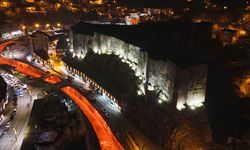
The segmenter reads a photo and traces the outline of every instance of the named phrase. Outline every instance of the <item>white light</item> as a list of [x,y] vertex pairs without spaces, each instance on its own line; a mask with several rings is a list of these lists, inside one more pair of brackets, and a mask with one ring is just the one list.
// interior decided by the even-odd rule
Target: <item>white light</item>
[[125,59],[122,59],[122,62],[125,62]]
[[32,55],[29,55],[26,57],[27,61],[31,62],[32,59]]
[[73,49],[71,47],[70,52],[73,52]]
[[81,58],[81,54],[77,54],[77,57],[80,58]]
[[161,92],[159,95],[159,99],[163,101],[168,101],[167,96],[163,93]]
[[164,102],[162,100],[158,100],[158,103],[161,104]]
[[195,106],[191,106],[189,107],[193,110],[195,110],[196,107]]
[[138,90],[137,93],[138,95],[142,95],[143,94],[141,90]]
[[135,72],[136,66],[134,64],[132,67],[132,71],[133,69]]
[[147,87],[149,91],[153,91],[154,89],[154,87],[149,85],[148,87]]
[[138,79],[143,80],[143,77],[141,76],[138,77],[140,78]]
[[67,37],[66,41],[69,42],[69,39]]
[[22,35],[24,33],[20,30],[15,31],[11,32],[12,37],[13,36]]

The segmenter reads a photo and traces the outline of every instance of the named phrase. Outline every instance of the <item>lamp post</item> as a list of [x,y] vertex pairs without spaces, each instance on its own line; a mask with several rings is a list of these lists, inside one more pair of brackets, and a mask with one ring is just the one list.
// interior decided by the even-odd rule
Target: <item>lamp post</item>
[[12,130],[13,128],[15,138],[17,142],[17,133],[15,128],[13,126]]

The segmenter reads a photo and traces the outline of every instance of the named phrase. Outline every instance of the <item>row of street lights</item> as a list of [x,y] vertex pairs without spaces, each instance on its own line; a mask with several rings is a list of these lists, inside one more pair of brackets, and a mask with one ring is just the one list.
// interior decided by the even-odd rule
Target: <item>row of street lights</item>
[[[108,98],[114,102],[115,107],[119,109],[120,110],[121,110],[120,106],[118,104],[118,100],[103,88],[92,79],[87,76],[82,72],[81,72],[78,70],[74,68],[72,68],[68,66],[65,63],[65,66],[69,71],[74,73],[75,74],[76,74],[83,79],[88,82],[100,91],[101,91],[101,93],[105,94]],[[44,60],[35,54],[33,52],[33,56],[41,61],[45,64],[49,65],[50,63]]]
[[89,83],[100,91],[101,91],[101,93],[106,95],[108,98],[114,102],[115,107],[119,109],[120,110],[121,110],[120,106],[118,104],[118,100],[103,88],[92,79],[87,76],[83,73],[76,69],[70,67],[66,65],[66,67],[67,69],[75,74],[76,74],[83,79],[84,77],[85,81],[89,82]]
[[[62,26],[62,24],[58,22],[58,24],[57,22],[54,26],[49,23],[44,24],[34,23],[33,26],[35,29],[39,29],[39,28],[43,27],[47,29],[51,28],[49,27],[54,27],[61,28]],[[24,25],[21,25],[21,27],[24,31],[28,26]]]

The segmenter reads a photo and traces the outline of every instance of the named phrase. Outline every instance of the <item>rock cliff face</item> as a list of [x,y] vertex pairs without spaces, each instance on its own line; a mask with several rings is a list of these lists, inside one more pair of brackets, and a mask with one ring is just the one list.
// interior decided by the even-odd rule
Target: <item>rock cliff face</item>
[[[174,85],[175,81],[176,73],[176,65],[169,61],[157,61],[149,58],[146,52],[142,51],[140,47],[127,43],[121,40],[111,36],[95,33],[92,35],[79,34],[75,33],[74,34],[70,33],[72,43],[71,52],[73,52],[73,56],[82,59],[84,59],[87,53],[91,51],[98,54],[113,54],[119,57],[121,61],[126,63],[135,71],[135,75],[140,78],[140,83],[138,84],[139,90],[137,91],[138,95],[146,94],[146,90],[151,91],[157,92],[158,98],[158,102],[160,103],[173,100]],[[195,67],[187,68],[180,72],[179,80],[181,84],[179,84],[180,88],[178,94],[178,100],[182,102],[179,102],[177,107],[183,107],[184,102],[193,106],[198,106],[198,105],[198,101],[203,103],[205,92],[206,70],[206,66],[197,66]],[[197,103],[193,104],[193,101],[190,99],[195,99]],[[199,88],[198,92],[193,90],[197,87]],[[201,84],[200,88],[198,86]],[[196,79],[198,83],[196,83]]]
[[[148,57],[146,52],[140,52],[140,48],[130,44],[124,42],[124,41],[105,35],[94,33],[94,35],[92,36],[80,34],[74,34],[73,37],[73,47],[75,55],[80,58],[84,58],[89,51],[93,51],[94,53],[103,54],[114,54],[120,57],[122,61],[127,63],[134,70],[136,74],[136,76],[140,76],[140,78],[145,84],[146,80],[146,66]],[[145,92],[144,88],[141,88],[142,92],[146,93]]]
[[186,104],[192,108],[190,109],[196,109],[194,108],[202,106],[204,101],[205,101],[205,97],[207,77],[207,65],[199,64],[201,65],[195,65],[184,68],[179,72],[179,77],[178,88],[179,86],[178,92],[177,105],[177,109],[182,109],[186,107],[182,104]]
[[149,91],[155,90],[158,94],[158,102],[161,103],[165,101],[169,101],[173,99],[174,84],[176,71],[176,67],[172,62],[168,61],[164,62],[165,61],[158,61],[151,59],[149,59],[148,62],[148,72],[147,87]]

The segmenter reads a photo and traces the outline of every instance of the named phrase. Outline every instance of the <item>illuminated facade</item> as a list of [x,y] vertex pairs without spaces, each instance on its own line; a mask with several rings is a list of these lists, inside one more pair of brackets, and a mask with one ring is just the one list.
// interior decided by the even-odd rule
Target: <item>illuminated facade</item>
[[90,4],[94,4],[99,5],[103,4],[103,1],[101,0],[90,0],[90,2],[89,0]]

